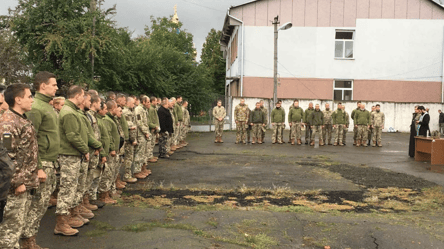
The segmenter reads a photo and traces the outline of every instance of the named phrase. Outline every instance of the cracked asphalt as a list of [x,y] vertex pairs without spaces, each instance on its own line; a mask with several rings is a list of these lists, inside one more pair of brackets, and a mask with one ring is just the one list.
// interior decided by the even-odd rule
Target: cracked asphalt
[[[119,206],[109,206],[97,211],[92,223],[80,229],[80,235],[72,238],[52,235],[55,222],[54,209],[49,209],[42,222],[37,241],[42,246],[53,248],[238,248],[323,248],[328,245],[332,248],[444,248],[444,216],[441,209],[412,212],[368,212],[364,213],[348,212],[319,212],[302,209],[287,209],[283,206],[269,208],[223,207],[212,208],[177,206],[173,205],[163,206],[142,205],[121,201]],[[189,146],[178,151],[170,158],[149,166],[154,174],[147,179],[129,187],[124,196],[133,196],[135,192],[149,191],[153,188],[161,188],[172,193],[177,189],[198,191],[211,190],[239,191],[244,188],[261,189],[272,191],[283,190],[292,192],[317,191],[344,193],[354,193],[371,188],[389,188],[393,187],[417,189],[444,186],[444,179],[442,174],[430,170],[430,164],[417,162],[407,156],[409,134],[383,134],[383,148],[353,148],[349,133],[346,147],[322,146],[311,146],[271,145],[270,140],[271,132],[269,131],[264,145],[235,145],[235,132],[224,132],[224,144],[214,144],[213,133],[196,133],[188,135]],[[160,226],[156,225],[142,231],[126,231],[125,226],[156,221],[166,225]],[[101,230],[101,223],[109,225],[113,229]]]

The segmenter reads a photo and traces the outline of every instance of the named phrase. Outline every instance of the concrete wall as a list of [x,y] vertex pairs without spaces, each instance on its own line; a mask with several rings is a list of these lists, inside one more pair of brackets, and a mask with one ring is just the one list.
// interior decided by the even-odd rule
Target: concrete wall
[[[383,132],[386,132],[391,127],[400,132],[409,132],[413,112],[416,105],[423,105],[427,108],[430,108],[430,112],[431,120],[430,125],[431,131],[438,130],[438,109],[444,110],[444,105],[442,104],[407,103],[379,102],[361,102],[366,104],[366,109],[370,110],[372,105],[381,104],[381,110],[385,115],[385,126]],[[304,109],[307,109],[310,102],[321,105],[321,110],[325,110],[325,104],[329,103],[332,110],[336,110],[336,105],[334,105],[332,101],[324,101],[313,99],[301,99],[299,102],[299,106]],[[356,108],[356,102],[343,102],[346,110],[351,116],[351,112]],[[255,103],[262,99],[257,98],[245,98],[245,102],[251,109],[255,107]],[[289,108],[293,102],[293,99],[283,99],[282,107],[285,109],[287,116]],[[240,103],[240,98],[233,98],[233,103],[231,113],[234,115],[234,108]],[[272,101],[265,99],[265,105],[270,114],[272,109],[270,105]],[[235,129],[235,125],[234,116],[232,116],[232,129]],[[288,120],[286,120],[286,129],[289,130]],[[349,126],[349,131],[353,131],[352,125]],[[350,119],[351,124],[354,122]]]

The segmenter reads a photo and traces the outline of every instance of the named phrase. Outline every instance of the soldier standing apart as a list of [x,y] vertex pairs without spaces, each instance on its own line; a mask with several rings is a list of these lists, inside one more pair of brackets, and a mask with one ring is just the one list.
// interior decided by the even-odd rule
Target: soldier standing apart
[[[371,141],[373,137],[373,134],[374,130],[372,126],[373,125],[371,125],[368,132],[368,144],[366,145],[370,146],[371,145]],[[370,114],[370,116],[375,112],[376,108],[375,106],[372,106]]]
[[[160,130],[160,127],[158,115],[156,105],[157,107],[157,98],[155,97],[151,97],[150,100],[151,104],[149,110],[149,118],[151,122],[150,125],[150,133],[152,137],[151,140],[151,147],[153,151],[156,144],[157,137]],[[152,161],[153,162],[157,162],[158,158],[153,156]]]
[[147,112],[150,107],[150,100],[147,96],[143,96],[141,99],[142,104],[136,107],[135,110],[136,122],[138,129],[138,135],[137,139],[138,143],[138,147],[136,153],[134,173],[134,177],[138,179],[143,179],[147,177],[150,172],[146,169],[148,158],[147,159],[148,153],[148,149],[147,147],[149,142],[151,142],[151,136],[149,128],[148,117],[149,113]]
[[123,181],[129,183],[133,183],[137,182],[137,179],[133,177],[132,170],[132,166],[134,159],[134,155],[135,147],[137,144],[137,130],[136,119],[133,111],[135,102],[134,98],[128,97],[126,102],[126,106],[124,108],[122,112],[123,117],[126,121],[128,125],[129,131],[129,142],[125,146],[125,154],[124,165],[125,171]]
[[323,137],[323,141],[325,145],[332,145],[331,141],[332,137],[332,116],[333,112],[330,108],[330,106],[327,102],[327,104],[325,104],[325,110],[323,111],[324,117],[324,124]]
[[309,107],[304,113],[304,124],[306,128],[305,135],[305,144],[307,145],[311,139],[312,135],[312,124],[310,124],[309,118],[314,111],[313,104],[314,103],[309,103]]
[[[38,166],[38,144],[36,132],[31,121],[27,119],[25,113],[31,110],[33,102],[32,95],[29,86],[22,84],[13,84],[8,87],[4,93],[5,99],[11,109],[5,111],[1,117],[0,133],[3,139],[3,142],[13,163],[13,172],[6,204],[3,215],[3,221],[0,225],[0,248],[20,248],[19,241],[22,233],[26,227],[25,222],[30,219],[29,216],[37,215],[29,212],[33,201],[36,190],[39,186],[39,181],[43,183],[47,179],[44,170]],[[32,239],[26,238],[22,241],[29,245]],[[10,143],[6,142],[8,136],[10,139]]]
[[359,147],[362,143],[363,147],[367,147],[367,141],[368,129],[370,126],[370,113],[366,110],[365,109],[365,104],[360,104],[360,109],[356,111],[355,110],[354,120],[355,128],[359,129],[358,130],[358,134],[356,144],[357,147]]
[[373,138],[373,145],[371,146],[375,147],[377,145],[378,147],[382,147],[381,139],[382,135],[382,131],[384,128],[385,121],[385,117],[384,113],[380,111],[380,106],[378,103],[376,106],[376,110],[371,115],[371,120],[372,128],[374,129]]
[[[292,125],[290,119],[288,121],[290,126],[289,135],[289,144],[291,140],[292,141],[293,138],[294,140],[293,135],[293,131],[291,127],[292,127]],[[294,104],[294,102],[291,106],[290,104],[289,111],[289,115],[290,115],[292,108],[293,110]],[[295,143],[291,144],[291,145],[295,145],[293,144]],[[303,113],[303,110],[302,111]]]
[[319,104],[316,104],[315,109],[311,114],[309,117],[309,124],[311,125],[312,135],[311,140],[311,144],[309,145],[314,146],[315,144],[315,139],[316,133],[318,133],[319,139],[319,144],[320,146],[324,146],[322,133],[324,121],[324,116],[320,108]]
[[89,161],[88,134],[86,127],[83,125],[82,116],[78,111],[81,104],[84,100],[84,90],[79,86],[75,85],[70,87],[67,93],[68,99],[60,112],[59,117],[60,151],[59,159],[60,169],[60,190],[58,195],[56,211],[57,221],[54,231],[55,234],[70,235],[78,234],[78,230],[74,229],[85,225],[84,220],[79,213],[79,208],[76,204],[76,195],[80,170],[82,162]]
[[278,101],[276,104],[276,108],[271,112],[271,121],[273,130],[272,143],[273,144],[277,143],[279,144],[283,144],[283,131],[285,124],[285,111],[281,106],[282,101]]
[[266,126],[263,128],[263,132],[260,134],[262,135],[261,139],[262,143],[265,143],[265,132],[268,125],[268,110],[269,109],[265,108],[264,104],[264,100],[261,100],[260,102],[261,106],[261,110],[264,112],[265,116],[265,122]]
[[291,145],[295,145],[295,140],[297,140],[297,144],[300,145],[302,144],[301,139],[301,128],[303,124],[304,113],[303,109],[299,107],[299,101],[295,100],[293,104],[289,110],[288,119],[288,120],[290,127],[290,132],[291,136],[290,141],[291,141]]
[[262,144],[261,139],[261,135],[262,127],[265,126],[265,120],[264,113],[261,109],[260,106],[260,102],[256,102],[256,108],[250,113],[249,120],[250,125],[253,127],[253,135],[252,144],[256,144],[256,140],[259,144]]
[[334,143],[333,145],[335,146],[340,145],[338,146],[343,146],[343,133],[345,130],[347,121],[346,120],[346,114],[344,110],[342,108],[342,103],[338,103],[338,107],[336,111],[333,112],[332,117],[333,127],[335,130],[335,136]]
[[[355,122],[354,125],[354,130],[353,128],[354,134],[353,138],[354,142],[353,145],[356,145],[357,143],[358,131],[358,129]],[[358,101],[357,104],[357,108],[352,111],[351,116],[351,118],[354,122],[355,118],[355,113],[360,110],[361,101]]]
[[346,120],[346,125],[344,126],[343,137],[342,141],[345,147],[346,143],[346,137],[347,135],[350,122],[350,117],[348,113],[348,112],[345,111],[345,105],[342,105],[342,109],[345,114]]
[[176,118],[175,122],[176,120],[175,126],[176,128],[174,136],[174,140],[173,144],[178,148],[182,148],[183,147],[183,143],[182,145],[179,144],[180,130],[182,125],[183,119],[183,112],[181,107],[182,103],[182,96],[177,96],[176,98],[176,102],[174,108],[174,113]]
[[438,110],[439,116],[439,131],[441,134],[442,136],[444,133],[444,112],[443,114],[441,110]]
[[180,138],[181,144],[184,144],[182,145],[187,146],[188,144],[185,140],[189,131],[191,126],[190,123],[190,115],[188,109],[187,110],[188,105],[188,101],[187,100],[183,100],[185,101],[182,101],[183,120],[183,125],[182,123]]
[[51,195],[55,189],[56,183],[56,171],[57,166],[56,162],[58,157],[60,142],[59,136],[57,115],[53,108],[49,103],[55,95],[58,88],[55,75],[48,72],[38,72],[35,77],[34,86],[36,90],[35,99],[31,110],[25,114],[33,124],[37,135],[39,155],[38,168],[42,170],[46,176],[46,182],[41,182],[35,194],[41,198],[32,198],[29,214],[26,218],[22,235],[23,243],[22,247],[31,246],[36,246],[36,236],[40,226],[40,222],[46,212]]
[[171,114],[168,108],[169,106],[169,102],[167,98],[163,98],[161,107],[158,110],[158,114],[160,127],[159,144],[159,157],[162,158],[168,158],[169,156],[167,153],[167,145],[169,138],[169,134],[173,132],[173,122]]
[[217,107],[216,105],[213,109],[213,113],[215,129],[215,143],[223,143],[222,139],[224,124],[224,120],[226,116],[226,111],[224,107],[222,105],[222,101],[220,100],[217,101]]
[[248,125],[249,115],[249,111],[250,111],[248,107],[245,103],[245,99],[242,98],[240,101],[240,104],[235,107],[235,111],[234,113],[237,132],[236,133],[236,142],[234,143],[238,144],[241,142],[246,145],[246,130]]

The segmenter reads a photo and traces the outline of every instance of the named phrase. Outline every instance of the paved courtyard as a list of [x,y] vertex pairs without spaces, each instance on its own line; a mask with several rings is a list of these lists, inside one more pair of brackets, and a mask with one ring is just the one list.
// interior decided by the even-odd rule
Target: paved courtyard
[[38,239],[41,245],[53,248],[147,248],[323,248],[327,246],[334,248],[444,248],[444,195],[442,190],[444,179],[439,167],[431,169],[428,163],[416,162],[407,155],[409,134],[383,134],[383,148],[353,148],[350,132],[346,147],[322,146],[272,145],[269,131],[264,145],[235,145],[235,132],[225,132],[224,144],[214,144],[213,133],[195,133],[188,135],[189,146],[178,151],[170,158],[150,165],[154,175],[127,188],[116,206],[107,206],[100,210],[90,224],[80,229],[80,235],[73,238],[55,236],[51,233],[55,224],[54,209],[50,209],[43,220]]

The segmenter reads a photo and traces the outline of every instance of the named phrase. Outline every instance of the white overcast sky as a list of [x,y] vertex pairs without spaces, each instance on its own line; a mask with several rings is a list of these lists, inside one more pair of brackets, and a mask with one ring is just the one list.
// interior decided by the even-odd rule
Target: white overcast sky
[[[160,17],[174,15],[174,5],[178,4],[178,14],[180,21],[184,24],[184,28],[194,36],[194,41],[198,54],[198,59],[200,62],[200,56],[203,43],[209,31],[213,28],[221,31],[228,7],[252,1],[250,0],[106,0],[103,8],[117,5],[117,13],[115,19],[120,27],[127,27],[134,32],[134,37],[144,33],[144,26],[150,24],[150,16]],[[17,0],[0,0],[0,15],[6,15],[8,8],[14,8],[18,2]]]

